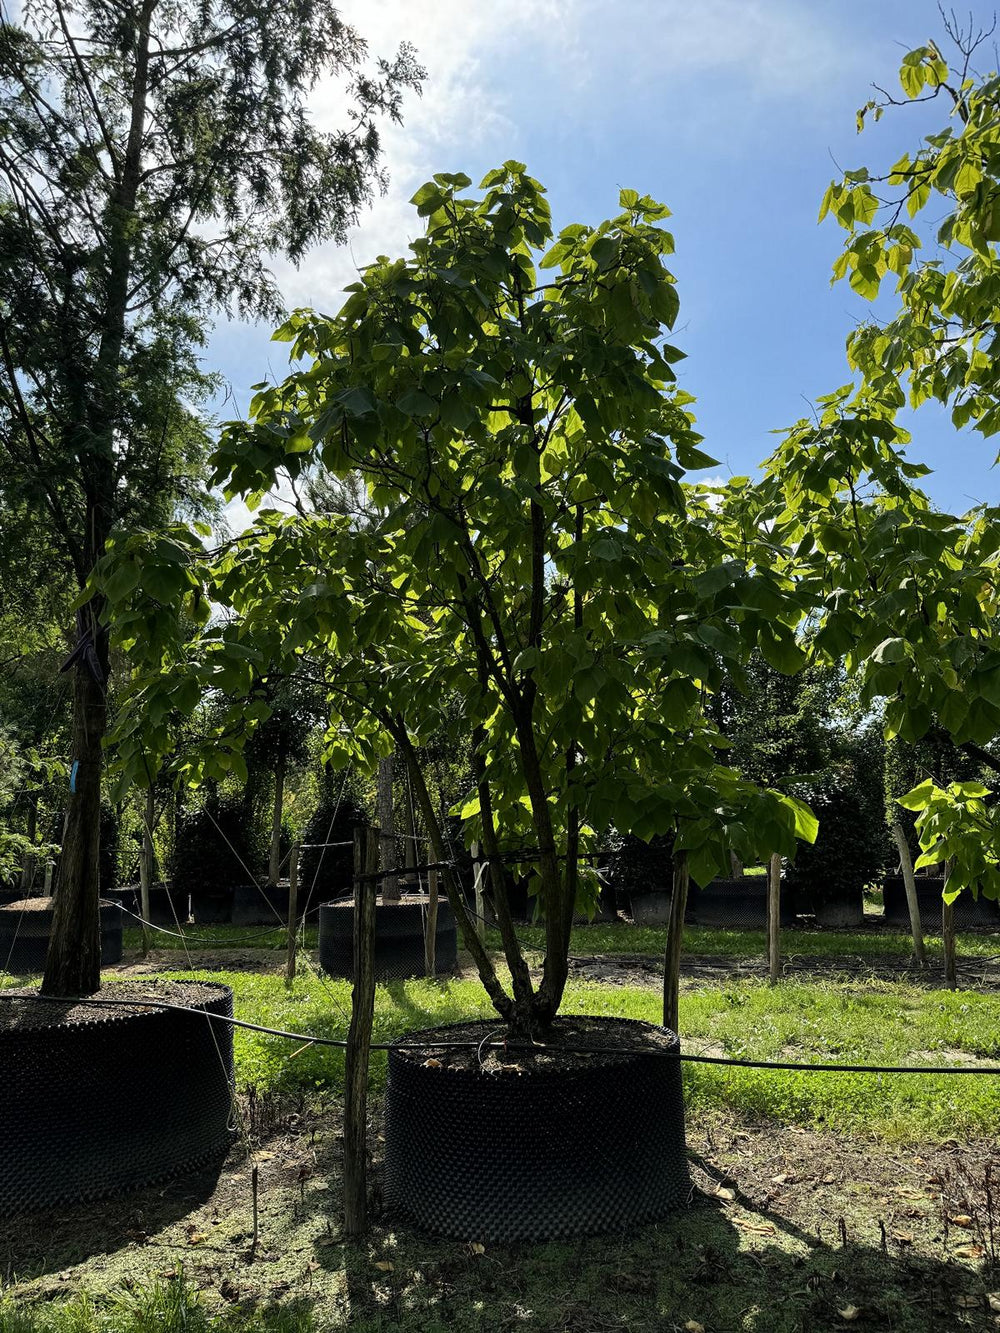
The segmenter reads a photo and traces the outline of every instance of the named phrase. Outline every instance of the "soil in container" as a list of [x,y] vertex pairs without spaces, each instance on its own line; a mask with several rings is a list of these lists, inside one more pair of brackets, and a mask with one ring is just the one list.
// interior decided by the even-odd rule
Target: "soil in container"
[[[560,1017],[541,1046],[511,1042],[497,1049],[487,1044],[505,1031],[494,1022],[473,1022],[409,1034],[420,1050],[397,1045],[389,1052],[386,1100],[384,1197],[391,1214],[440,1235],[481,1242],[533,1241],[626,1229],[659,1219],[683,1207],[691,1193],[685,1149],[683,1100],[677,1035],[655,1025],[618,1018]],[[450,1043],[471,1043],[461,1050]]]

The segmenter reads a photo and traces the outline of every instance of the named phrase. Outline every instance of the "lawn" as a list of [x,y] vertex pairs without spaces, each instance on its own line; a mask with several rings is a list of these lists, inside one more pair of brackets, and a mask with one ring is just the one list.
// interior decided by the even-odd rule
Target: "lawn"
[[[684,1066],[689,1140],[695,1187],[690,1211],[634,1234],[486,1251],[395,1229],[378,1219],[366,1244],[349,1245],[339,1235],[341,1051],[237,1029],[235,1046],[244,1146],[261,1171],[261,1248],[248,1258],[248,1160],[237,1153],[219,1180],[180,1182],[109,1207],[67,1209],[48,1221],[0,1224],[0,1268],[14,1293],[0,1303],[0,1333],[319,1333],[349,1327],[357,1333],[493,1333],[493,1329],[670,1330],[702,1325],[707,1333],[823,1333],[852,1325],[839,1311],[859,1310],[857,1325],[917,1333],[940,1328],[991,1328],[994,1207],[986,1173],[1000,1111],[1000,1082],[990,1077],[877,1076]],[[1000,1063],[1000,995],[929,990],[904,982],[781,982],[776,988],[744,980],[691,986],[681,994],[681,1025],[686,1048],[747,1058],[874,1063]],[[350,985],[304,970],[290,992],[279,975],[226,969],[195,974],[233,986],[237,1017],[303,1033],[342,1038],[348,1023]],[[477,980],[406,981],[377,987],[374,1039],[382,1043],[413,1029],[491,1012]],[[657,1019],[660,1001],[656,986],[596,984],[572,979],[564,1010]],[[379,1161],[377,1111],[384,1079],[385,1053],[373,1053],[373,1155]]]

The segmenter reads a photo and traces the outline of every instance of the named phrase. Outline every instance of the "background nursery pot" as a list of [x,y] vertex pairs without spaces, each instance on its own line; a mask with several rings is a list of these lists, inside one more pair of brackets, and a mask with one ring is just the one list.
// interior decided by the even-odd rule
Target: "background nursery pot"
[[289,883],[285,881],[275,886],[239,885],[235,887],[231,913],[232,924],[242,926],[268,926],[279,927],[287,924],[289,905]]
[[[0,907],[0,970],[20,975],[40,973],[44,970],[54,911],[51,898],[33,898],[13,902]],[[123,915],[120,904],[102,899],[100,908],[101,964],[105,966],[120,962],[123,950]]]
[[[0,999],[0,1112],[4,1145],[0,1158],[0,1214],[36,1210],[73,1202],[91,1201],[171,1178],[224,1155],[231,1141],[232,1030],[228,1025],[176,1010],[97,1007],[72,1002]],[[118,981],[104,987],[99,998],[157,998],[228,1016],[232,1014],[232,990],[213,982]]]
[[[677,1036],[650,1023],[614,1018],[560,1017],[545,1047],[486,1049],[481,1067],[475,1044],[498,1033],[494,1023],[473,1022],[409,1034],[420,1050],[399,1045],[389,1051],[386,1099],[384,1197],[390,1213],[440,1235],[484,1243],[537,1240],[624,1229],[661,1218],[683,1206],[690,1190],[685,1148],[683,1101]],[[559,1046],[603,1047],[599,1054],[572,1054]],[[471,1049],[449,1049],[444,1042],[473,1042]],[[425,1046],[440,1038],[441,1048]]]
[[[954,903],[954,922],[957,929],[981,927],[996,929],[1000,928],[1000,904],[981,895],[975,900],[969,892],[963,891]],[[939,876],[917,876],[915,880],[921,924],[924,933],[940,934],[942,922],[942,898],[944,878]],[[909,917],[903,878],[898,876],[887,876],[883,885],[884,918],[891,924],[909,925]]]
[[[690,919],[699,925],[735,929],[765,929],[767,920],[767,875],[745,875],[737,879],[715,879],[703,888],[690,887],[688,900]],[[794,907],[788,900],[782,884],[781,926],[791,926],[794,922]]]
[[[378,903],[376,910],[375,941],[375,977],[381,981],[425,975],[424,919],[427,907],[427,897],[413,895],[394,903]],[[334,976],[353,978],[353,948],[354,904],[352,898],[322,904],[319,910],[319,956],[322,969]],[[449,973],[455,968],[457,960],[457,936],[454,915],[447,901],[443,897],[439,900],[436,933],[435,968],[438,975]]]

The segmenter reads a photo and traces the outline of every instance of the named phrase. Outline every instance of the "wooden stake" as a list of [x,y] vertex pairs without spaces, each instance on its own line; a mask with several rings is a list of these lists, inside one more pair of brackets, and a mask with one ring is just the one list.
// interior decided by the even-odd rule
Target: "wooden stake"
[[901,873],[904,883],[910,921],[914,958],[921,967],[926,965],[926,956],[919,910],[912,858],[904,830],[898,822],[893,822],[891,833],[899,854]]
[[425,968],[427,976],[433,978],[436,974],[436,932],[438,912],[438,871],[431,869],[428,873],[428,902],[425,923]]
[[253,1163],[251,1173],[252,1207],[252,1238],[249,1256],[251,1263],[254,1258],[258,1242],[259,1228],[258,1205],[259,1171],[257,1163]]
[[[956,945],[954,919],[954,904],[942,901],[942,939],[944,958],[944,974],[946,986],[952,990],[958,990],[957,977]],[[950,863],[945,862],[945,883],[951,871]]]
[[684,919],[689,886],[689,871],[686,853],[682,851],[675,854],[671,898],[664,957],[663,1004],[663,1026],[674,1032],[678,1032],[679,1016],[679,973],[683,934]]
[[298,872],[299,845],[296,841],[290,848],[289,863],[289,902],[287,932],[287,955],[285,985],[291,988],[296,972]]
[[781,856],[776,854],[771,856],[768,869],[768,901],[767,938],[770,985],[775,986],[779,978],[780,966],[780,897],[781,875]]
[[351,1019],[347,1040],[345,1067],[344,1148],[344,1214],[346,1235],[361,1237],[367,1232],[367,1092],[370,1045],[374,1010],[374,969],[376,894],[375,874],[379,863],[379,829],[357,829],[355,835],[354,937],[354,976]]
[[480,940],[484,940],[486,928],[485,909],[485,900],[483,892],[483,882],[488,863],[479,860],[480,848],[479,842],[473,842],[471,850],[474,870],[475,928]]

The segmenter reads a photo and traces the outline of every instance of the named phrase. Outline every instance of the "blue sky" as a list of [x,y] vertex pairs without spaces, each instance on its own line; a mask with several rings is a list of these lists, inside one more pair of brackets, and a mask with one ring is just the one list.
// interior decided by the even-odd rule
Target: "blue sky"
[[[888,166],[944,120],[945,107],[899,109],[858,137],[854,112],[870,97],[872,82],[892,88],[902,53],[932,37],[943,42],[942,23],[933,0],[519,0],[346,0],[338,8],[379,53],[390,53],[399,40],[412,40],[429,72],[423,98],[409,101],[403,127],[385,133],[390,191],[362,218],[347,248],[327,247],[310,255],[298,270],[278,270],[287,303],[335,310],[356,268],[379,253],[400,254],[419,229],[407,199],[433,171],[464,171],[476,181],[492,166],[515,156],[549,189],[556,227],[575,221],[595,223],[616,210],[618,189],[626,185],[665,201],[672,208],[681,312],[673,341],[688,354],[680,369],[683,386],[696,395],[699,427],[723,474],[753,471],[772,446],[770,432],[807,414],[811,400],[847,381],[844,338],[869,309],[843,284],[830,287],[829,274],[843,237],[835,223],[816,224],[819,202],[837,167]],[[929,406],[913,417],[911,454],[935,469],[925,484],[940,505],[962,511],[978,500],[1000,503],[1000,474],[991,468],[995,448],[976,434],[956,433],[943,413]],[[285,348],[269,343],[269,329],[222,325],[211,340],[207,361],[222,370],[233,391],[224,416],[246,407],[249,383],[283,375]],[[316,90],[316,115],[332,125],[339,120],[339,90],[332,84]],[[981,56],[984,67],[997,68],[992,44]],[[992,22],[992,9],[977,5],[980,24]]]

